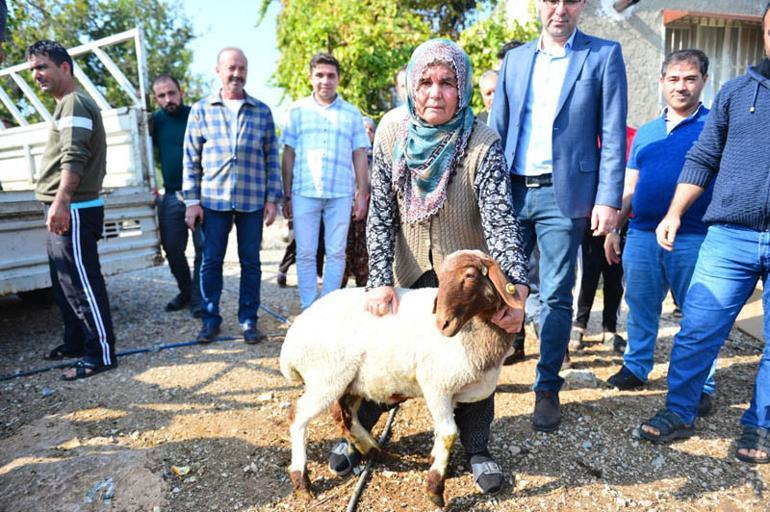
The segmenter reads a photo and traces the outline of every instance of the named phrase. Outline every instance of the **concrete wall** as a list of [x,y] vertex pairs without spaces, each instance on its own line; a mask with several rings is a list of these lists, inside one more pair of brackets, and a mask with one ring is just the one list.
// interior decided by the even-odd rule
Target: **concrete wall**
[[690,10],[702,12],[753,15],[760,16],[768,0],[642,0],[634,6],[619,14],[612,9],[613,0],[587,0],[588,4],[581,17],[579,28],[586,33],[621,42],[626,64],[629,87],[629,108],[628,123],[633,126],[638,126],[659,114],[662,104],[658,88],[660,66],[664,57],[665,45],[663,19],[663,9]]

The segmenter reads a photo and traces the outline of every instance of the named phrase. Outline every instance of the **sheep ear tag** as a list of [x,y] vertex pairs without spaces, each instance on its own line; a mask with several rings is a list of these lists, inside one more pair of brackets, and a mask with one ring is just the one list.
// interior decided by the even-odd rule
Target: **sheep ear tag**
[[488,274],[488,269],[486,265],[482,265],[480,268],[481,275],[486,277]]

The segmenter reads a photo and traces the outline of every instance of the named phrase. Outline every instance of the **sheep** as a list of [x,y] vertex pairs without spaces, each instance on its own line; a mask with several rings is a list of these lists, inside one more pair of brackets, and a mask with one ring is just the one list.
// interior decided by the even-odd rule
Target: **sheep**
[[364,289],[342,289],[327,295],[298,316],[285,337],[280,356],[281,373],[292,383],[304,383],[305,391],[290,410],[291,460],[289,474],[296,494],[306,499],[312,497],[306,466],[305,432],[308,422],[331,406],[347,440],[364,455],[377,461],[385,458],[372,435],[358,423],[357,410],[364,399],[390,405],[415,397],[423,397],[434,420],[434,443],[426,488],[429,498],[438,506],[444,506],[444,479],[451,448],[458,434],[453,414],[457,402],[471,403],[487,398],[495,389],[503,360],[511,345],[513,336],[491,322],[490,317],[505,304],[523,310],[523,303],[494,260],[480,251],[462,250],[448,255],[438,273],[439,289],[397,290],[400,303],[398,313],[377,317],[364,310]]

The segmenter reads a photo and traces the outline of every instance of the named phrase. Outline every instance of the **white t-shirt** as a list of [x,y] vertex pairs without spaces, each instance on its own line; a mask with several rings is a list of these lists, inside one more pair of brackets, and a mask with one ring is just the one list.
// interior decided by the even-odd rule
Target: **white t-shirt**
[[226,107],[230,112],[231,130],[231,144],[233,153],[235,153],[238,131],[238,114],[241,107],[244,103],[246,99],[222,99]]

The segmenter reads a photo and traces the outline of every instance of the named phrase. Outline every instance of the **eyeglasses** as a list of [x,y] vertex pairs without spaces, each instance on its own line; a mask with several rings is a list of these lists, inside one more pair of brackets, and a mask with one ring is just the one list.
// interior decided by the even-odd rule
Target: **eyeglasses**
[[546,3],[554,7],[558,5],[558,4],[562,2],[567,6],[573,6],[583,2],[583,0],[542,0]]

